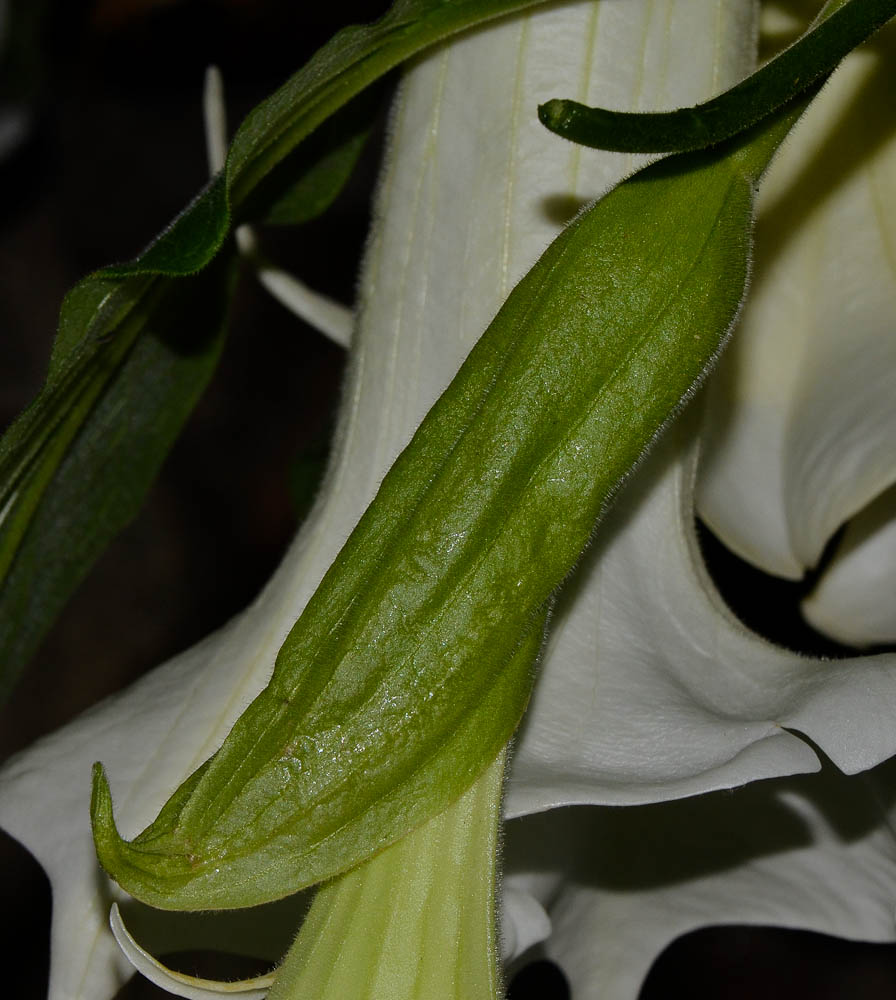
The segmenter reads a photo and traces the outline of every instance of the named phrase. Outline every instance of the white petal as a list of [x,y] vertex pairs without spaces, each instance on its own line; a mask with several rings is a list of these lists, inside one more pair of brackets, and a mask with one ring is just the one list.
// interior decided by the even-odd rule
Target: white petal
[[240,682],[249,682],[252,655],[243,655],[242,636],[254,634],[248,615],[245,629],[235,632],[233,625],[139,682],[123,694],[107,700],[67,727],[35,744],[30,750],[8,762],[0,776],[0,824],[28,847],[49,874],[53,889],[51,997],[111,997],[132,972],[108,932],[107,916],[112,899],[120,898],[97,868],[86,806],[90,795],[90,764],[95,758],[109,762],[114,791],[130,836],[146,825],[177,784],[214,749],[216,736],[222,736],[247,694]]
[[[653,960],[678,936],[707,925],[745,924],[801,928],[852,939],[881,942],[896,939],[896,845],[882,805],[893,814],[896,767],[892,762],[867,775],[846,778],[828,766],[820,774],[753,784],[747,787],[688,800],[621,809],[582,806],[510,823],[506,838],[509,868],[520,885],[528,878],[533,892],[549,910],[554,932],[543,948],[566,972],[577,1000],[633,1000]],[[553,881],[545,881],[544,872],[553,872]]]
[[551,921],[543,906],[530,891],[528,881],[518,887],[512,877],[502,879],[501,892],[501,906],[500,935],[501,957],[504,962],[511,961],[548,937],[551,931]]
[[275,265],[260,251],[255,231],[251,226],[245,224],[235,229],[235,241],[240,252],[253,268],[260,284],[278,301],[295,315],[343,348],[350,344],[354,325],[354,313],[352,309],[310,288],[290,273]]
[[891,444],[896,428],[896,335],[896,212],[896,129],[888,110],[896,79],[896,25],[889,25],[865,48],[850,55],[812,106],[772,166],[761,191],[755,255],[756,273],[742,322],[710,388],[706,428],[707,441],[697,507],[712,529],[733,551],[770,572],[795,579],[816,562],[829,537],[846,520],[896,480],[896,465]]
[[[348,347],[354,324],[354,315],[351,309],[310,288],[288,272],[274,265],[261,254],[255,233],[251,226],[244,224],[237,228],[234,235],[238,249],[254,268],[258,280],[269,293],[289,310],[341,346]],[[223,79],[218,67],[211,65],[206,70],[203,97],[206,145],[209,172],[213,176],[224,168],[228,149],[228,131]]]
[[896,489],[890,488],[850,521],[830,563],[826,568],[813,592],[802,604],[803,615],[816,629],[844,643],[856,646],[896,643]]
[[172,994],[190,1000],[210,1000],[215,997],[236,995],[244,1000],[264,1000],[275,976],[269,974],[251,979],[232,982],[215,981],[191,976],[171,970],[140,946],[130,933],[124,923],[117,904],[113,904],[109,919],[113,934],[124,954],[136,969],[152,982]]
[[506,809],[514,816],[572,803],[630,804],[674,798],[763,778],[813,770],[818,766],[811,748],[789,729],[806,734],[846,773],[867,769],[896,753],[896,653],[830,662],[805,657],[777,648],[745,629],[725,607],[704,570],[694,535],[690,465],[676,449],[675,437],[687,439],[687,427],[679,426],[648,461],[623,494],[559,606],[543,668],[513,761]]
[[206,68],[203,91],[203,116],[205,132],[206,156],[210,176],[214,177],[225,165],[229,140],[223,78],[219,68],[213,64]]

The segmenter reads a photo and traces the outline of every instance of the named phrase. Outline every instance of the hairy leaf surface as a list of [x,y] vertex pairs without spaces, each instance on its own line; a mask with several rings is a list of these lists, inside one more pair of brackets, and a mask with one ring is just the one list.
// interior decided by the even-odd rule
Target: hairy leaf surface
[[376,496],[281,648],[271,681],[237,722],[220,750],[175,792],[154,823],[129,844],[117,834],[103,768],[96,770],[92,821],[100,861],[128,892],[156,906],[189,909],[246,906],[270,900],[349,869],[446,807],[473,782],[512,734],[526,705],[547,608],[621,481],[716,357],[740,306],[747,276],[757,178],[802,108],[800,104],[725,148],[675,157],[653,165],[617,188],[568,227],[520,282],[385,478]]

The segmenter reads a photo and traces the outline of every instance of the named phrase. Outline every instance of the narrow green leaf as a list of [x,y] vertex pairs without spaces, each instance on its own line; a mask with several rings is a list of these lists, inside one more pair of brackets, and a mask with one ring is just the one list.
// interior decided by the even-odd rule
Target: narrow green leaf
[[747,275],[756,182],[803,106],[781,113],[735,145],[663,160],[618,187],[564,231],[518,285],[400,457],[280,650],[271,682],[242,715],[218,752],[175,792],[154,823],[129,844],[117,834],[103,768],[96,766],[92,811],[97,852],[104,867],[131,894],[161,908],[188,909],[247,906],[273,899],[351,868],[443,809],[466,789],[513,733],[527,701],[546,608],[583,549],[617,486],[715,358],[740,307]]
[[461,30],[503,15],[538,5],[542,0],[396,0],[390,10],[374,24],[348,26],[336,34],[309,62],[248,116],[234,137],[227,163],[228,187],[235,214],[244,221],[240,211],[262,180],[307,136],[347,102],[400,63],[429,46]]
[[[19,667],[31,657],[50,623],[108,542],[134,517],[165,456],[215,368],[223,340],[232,269],[223,258],[191,283],[168,283],[162,300],[154,300],[152,312],[141,315],[142,325],[129,350],[121,351],[123,338],[107,341],[79,396],[73,394],[73,414],[65,416],[60,426],[46,428],[50,437],[37,462],[25,475],[20,488],[26,496],[38,494],[46,467],[55,460],[53,489],[45,491],[21,540],[0,592],[0,696],[6,696]],[[83,420],[83,408],[91,407],[89,420]]]
[[305,223],[323,214],[342,191],[352,174],[368,138],[383,97],[383,88],[374,84],[337,112],[269,173],[249,199],[242,213],[247,217],[278,225],[293,225]]
[[229,231],[229,209],[226,174],[218,174],[182,213],[164,230],[160,233],[137,259],[122,266],[111,266],[100,273],[106,278],[130,278],[143,275],[163,277],[182,277],[194,274],[204,268],[223,245]]
[[[213,371],[223,328],[220,274],[207,281],[197,279],[191,291],[160,275],[192,275],[205,261],[193,252],[200,242],[222,238],[223,179],[218,178],[135,263],[88,275],[64,299],[46,381],[39,395],[0,439],[0,700],[6,697],[20,672],[66,600],[110,539],[134,516],[163,459]],[[74,481],[81,505],[76,513],[71,504]]]
[[581,145],[621,152],[653,153],[698,150],[721,142],[754,125],[812,87],[820,84],[850,51],[865,40],[896,14],[896,0],[848,0],[813,26],[796,42],[739,84],[705,103],[668,112],[634,113],[589,107],[573,100],[552,99],[538,108],[539,119],[551,131]]
[[304,446],[293,457],[289,464],[287,472],[288,478],[287,483],[292,509],[298,523],[302,522],[311,509],[323,481],[328,459],[333,428],[329,425],[310,442]]
[[[378,23],[344,29],[283,87],[251,113],[233,141],[226,168],[135,261],[101,271],[82,280],[65,298],[47,380],[39,395],[0,439],[0,606],[6,598],[27,620],[11,620],[32,638],[16,646],[18,654],[0,662],[0,699],[9,691],[36,639],[48,629],[66,596],[60,580],[56,600],[20,605],[14,594],[1,597],[12,570],[44,504],[56,509],[65,490],[60,474],[61,464],[82,433],[94,442],[102,440],[95,411],[104,398],[131,401],[150,396],[158,413],[181,412],[183,399],[197,400],[199,393],[174,379],[168,401],[151,368],[143,367],[144,389],[116,387],[126,359],[141,339],[159,327],[172,294],[171,280],[183,281],[208,266],[224,245],[233,224],[232,214],[263,208],[285,218],[311,218],[334,196],[339,176],[324,181],[326,170],[340,171],[344,180],[359,149],[360,135],[344,135],[342,145],[327,146],[327,137],[306,157],[304,178],[290,175],[290,155],[309,134],[400,61],[451,33],[542,0],[400,0]],[[72,547],[84,557],[82,568],[67,575],[70,592],[113,534],[90,528],[85,536],[92,544]],[[113,476],[110,457],[97,445],[89,452],[96,471],[80,466],[83,476]],[[155,464],[149,463],[121,495],[143,493],[151,481],[143,473]],[[130,503],[108,522],[120,527],[134,514],[136,506]],[[143,418],[135,414],[119,424],[118,435]],[[19,572],[33,574],[35,568],[23,565]],[[118,455],[126,455],[129,447],[123,443]],[[89,524],[89,509],[79,523]],[[45,547],[36,539],[34,551]],[[208,377],[204,370],[197,387]],[[117,475],[130,475],[124,466]],[[136,368],[127,369],[136,380]]]

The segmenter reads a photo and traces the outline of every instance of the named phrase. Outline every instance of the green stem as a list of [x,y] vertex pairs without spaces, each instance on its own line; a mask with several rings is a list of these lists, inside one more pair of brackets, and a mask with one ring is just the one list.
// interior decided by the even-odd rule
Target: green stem
[[476,782],[446,810],[360,866],[322,886],[298,935],[278,972],[267,1000],[374,1000],[495,1000],[502,995],[498,971],[495,918],[496,858],[504,758],[503,752]]

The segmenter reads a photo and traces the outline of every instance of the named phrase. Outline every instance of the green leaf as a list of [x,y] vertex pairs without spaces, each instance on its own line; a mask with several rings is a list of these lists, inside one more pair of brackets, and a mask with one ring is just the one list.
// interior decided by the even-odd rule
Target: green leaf
[[333,426],[327,426],[311,441],[302,447],[293,457],[287,469],[287,483],[292,509],[298,523],[301,524],[311,509],[323,481],[329,455]]
[[[73,391],[71,409],[56,426],[43,427],[49,439],[20,481],[19,492],[33,504],[33,518],[22,536],[0,592],[0,696],[6,695],[20,667],[30,658],[55,616],[108,542],[135,516],[164,459],[215,368],[222,344],[233,269],[223,258],[192,283],[166,283],[163,296],[153,298],[153,310],[138,315],[142,324],[123,351],[124,336],[103,343],[79,393]],[[40,492],[49,464],[53,463],[53,489]],[[77,290],[86,296],[97,289],[83,283]],[[12,513],[20,519],[21,506]]]
[[[0,439],[0,614],[5,603],[27,620],[8,619],[4,628],[20,627],[29,640],[14,644],[0,666],[0,699],[7,693],[35,645],[81,577],[114,533],[90,525],[102,515],[86,509],[78,520],[86,536],[70,548],[84,561],[55,583],[53,601],[21,603],[18,586],[8,578],[18,559],[27,560],[18,570],[28,578],[38,572],[20,552],[27,542],[37,551],[46,551],[45,542],[29,539],[42,506],[57,511],[67,490],[60,468],[81,434],[94,443],[78,460],[79,475],[100,480],[105,476],[122,481],[114,495],[128,496],[128,503],[107,520],[118,530],[140,505],[130,501],[146,490],[161,459],[155,445],[174,441],[168,423],[149,450],[153,458],[128,485],[122,482],[135,471],[127,462],[116,473],[99,443],[103,438],[98,408],[104,399],[131,407],[150,400],[155,413],[175,412],[183,420],[211,370],[202,369],[193,388],[172,379],[167,400],[146,354],[140,376],[132,365],[126,370],[133,382],[126,391],[117,385],[134,346],[170,319],[167,311],[174,281],[182,282],[206,268],[225,244],[236,215],[263,206],[285,218],[311,218],[335,193],[323,180],[325,170],[339,170],[345,178],[360,138],[357,131],[358,106],[336,128],[352,125],[339,144],[328,146],[326,135],[305,160],[305,177],[285,177],[293,150],[314,130],[369,85],[408,56],[462,28],[540,2],[530,0],[400,0],[378,23],[344,29],[283,87],[251,113],[235,137],[225,169],[135,261],[97,272],[81,281],[65,298],[46,382],[37,398]],[[124,410],[114,440],[143,423],[143,415]],[[136,435],[129,443],[122,440],[117,456],[125,456],[146,443]],[[205,291],[196,290],[196,302],[204,299]]]
[[500,1000],[495,908],[496,866],[505,756],[503,752],[461,798],[416,830],[356,868],[320,888],[284,960],[271,973],[238,982],[200,979],[168,968],[133,939],[116,904],[111,907],[110,924],[120,946],[135,968],[160,988],[176,995],[207,997],[236,993],[249,1000],[342,1000],[362,995],[402,1000]]
[[261,182],[245,207],[244,215],[275,225],[293,225],[305,223],[323,214],[341,192],[352,174],[370,134],[383,94],[383,88],[374,84],[336,113],[304,141]]
[[97,764],[92,809],[96,847],[102,865],[132,895],[160,908],[195,909],[247,906],[271,900],[349,869],[424,822],[462,794],[511,736],[525,708],[547,608],[619,484],[714,360],[738,312],[747,276],[756,182],[802,108],[801,103],[726,148],[674,157],[655,164],[618,187],[564,231],[518,285],[402,454],[281,648],[270,683],[241,716],[218,752],[176,791],[153,824],[129,844],[116,833],[105,775]]
[[[131,265],[106,269],[84,279],[65,296],[46,383],[35,400],[0,439],[0,700],[5,696],[67,598],[111,538],[134,516],[168,449],[213,371],[223,330],[221,273],[181,289],[159,275],[190,275],[206,262],[193,252],[198,244],[222,239],[223,178],[218,179]],[[76,512],[71,504],[75,496],[81,505]]]
[[756,124],[804,92],[819,85],[847,54],[896,14],[896,0],[839,0],[843,5],[823,19],[818,19],[813,27],[796,42],[739,84],[711,100],[693,107],[658,113],[629,113],[589,107],[572,100],[552,99],[538,108],[539,119],[551,131],[581,145],[621,152],[653,153],[698,150],[721,142]]
[[240,221],[246,221],[241,210],[263,179],[321,124],[363,90],[409,57],[461,30],[503,15],[538,5],[542,0],[396,0],[390,10],[374,24],[346,26],[315,54],[309,62],[248,116],[234,137],[227,163],[228,187],[233,208]]

